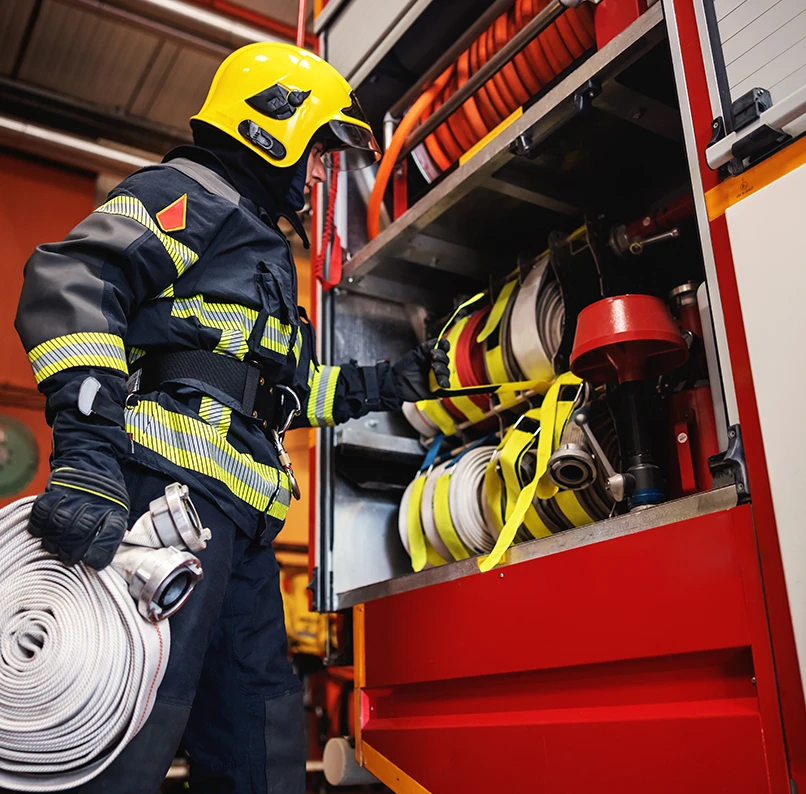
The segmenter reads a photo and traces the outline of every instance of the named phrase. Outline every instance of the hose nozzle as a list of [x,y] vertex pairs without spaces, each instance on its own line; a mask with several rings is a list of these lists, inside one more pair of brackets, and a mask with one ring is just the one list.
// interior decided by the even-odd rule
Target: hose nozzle
[[128,583],[130,593],[137,603],[139,614],[148,621],[157,622],[170,617],[184,604],[203,575],[201,563],[193,553],[203,550],[211,536],[211,531],[203,526],[190,498],[188,487],[174,483],[166,487],[164,495],[150,503],[148,512],[141,516],[128,532],[111,565]]

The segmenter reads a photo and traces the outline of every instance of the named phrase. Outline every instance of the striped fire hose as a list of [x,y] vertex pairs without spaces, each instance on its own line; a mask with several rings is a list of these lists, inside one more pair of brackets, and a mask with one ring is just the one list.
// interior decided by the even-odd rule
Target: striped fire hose
[[127,534],[113,564],[99,572],[83,564],[69,567],[42,549],[40,542],[26,531],[34,497],[24,498],[0,510],[0,787],[25,792],[57,791],[84,784],[108,767],[148,719],[168,661],[171,640],[167,618],[183,604],[202,575],[198,559],[182,549],[202,550],[211,534],[201,526],[185,489],[174,483]]

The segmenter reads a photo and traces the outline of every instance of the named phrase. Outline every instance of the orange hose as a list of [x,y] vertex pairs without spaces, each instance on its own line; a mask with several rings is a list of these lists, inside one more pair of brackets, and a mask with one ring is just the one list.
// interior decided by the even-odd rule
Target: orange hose
[[439,93],[453,74],[455,66],[451,64],[415,102],[398,125],[387,150],[381,160],[368,204],[367,217],[367,228],[369,239],[373,239],[380,233],[380,211],[385,191],[400,153],[407,137],[421,119]]
[[[424,146],[438,169],[445,171],[497,125],[552,81],[595,43],[593,12],[588,4],[567,10],[485,83],[425,139]],[[512,9],[495,20],[417,100],[400,123],[380,164],[368,206],[367,229],[371,240],[380,232],[380,210],[386,188],[405,140],[418,123],[432,115],[503,47],[506,43],[547,5],[549,0],[516,0]]]

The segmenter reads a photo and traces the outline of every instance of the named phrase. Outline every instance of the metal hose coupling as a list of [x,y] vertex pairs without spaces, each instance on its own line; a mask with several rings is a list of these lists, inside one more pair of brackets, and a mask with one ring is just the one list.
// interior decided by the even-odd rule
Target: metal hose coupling
[[141,516],[124,537],[124,541],[113,559],[112,566],[128,583],[130,593],[137,604],[139,613],[148,621],[157,622],[168,618],[180,609],[203,576],[201,563],[193,553],[203,550],[211,536],[210,529],[204,528],[191,500],[187,486],[174,483],[166,487],[164,495],[150,503],[148,512]]

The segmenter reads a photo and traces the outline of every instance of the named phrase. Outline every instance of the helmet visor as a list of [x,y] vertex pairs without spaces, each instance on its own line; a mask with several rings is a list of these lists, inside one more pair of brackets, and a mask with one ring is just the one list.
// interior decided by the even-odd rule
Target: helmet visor
[[331,120],[328,125],[329,133],[326,150],[322,157],[324,164],[329,168],[333,168],[333,154],[339,151],[338,166],[339,170],[358,170],[366,167],[378,161],[382,153],[377,141],[371,130],[359,125],[337,120]]

